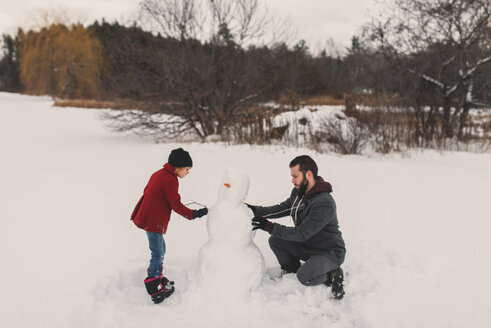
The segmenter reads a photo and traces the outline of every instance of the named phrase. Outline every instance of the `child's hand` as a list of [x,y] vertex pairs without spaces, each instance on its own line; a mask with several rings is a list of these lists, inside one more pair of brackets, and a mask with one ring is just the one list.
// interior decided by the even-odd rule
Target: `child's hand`
[[207,215],[208,211],[209,210],[205,207],[206,208],[202,208],[198,210],[193,210],[193,219],[199,218],[205,215]]

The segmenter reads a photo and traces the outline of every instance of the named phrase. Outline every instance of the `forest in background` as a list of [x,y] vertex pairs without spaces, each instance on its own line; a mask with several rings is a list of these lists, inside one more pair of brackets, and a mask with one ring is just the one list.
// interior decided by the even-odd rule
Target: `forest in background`
[[[140,6],[140,19],[131,24],[109,23],[103,20],[88,25],[53,23],[38,29],[20,30],[14,35],[3,35],[4,56],[0,60],[0,89],[36,95],[51,95],[61,104],[83,104],[87,106],[142,110],[131,115],[113,115],[110,119],[122,121],[121,129],[130,129],[140,125],[152,126],[149,116],[156,113],[176,115],[180,120],[168,123],[177,131],[192,130],[201,140],[216,134],[226,140],[234,129],[250,126],[250,134],[242,138],[241,142],[269,142],[279,132],[263,122],[281,111],[298,109],[301,105],[343,104],[350,122],[343,127],[326,126],[326,135],[317,139],[330,143],[356,142],[370,137],[385,147],[378,147],[381,152],[400,150],[402,146],[445,148],[447,144],[479,140],[489,145],[491,137],[491,114],[483,114],[476,120],[469,114],[472,109],[491,109],[491,4],[486,0],[396,0],[391,12],[384,20],[367,22],[362,34],[353,36],[351,45],[341,57],[325,50],[313,55],[303,40],[289,44],[280,38],[269,43],[255,42],[263,31],[269,18],[261,13],[257,0],[217,1],[207,5],[208,18],[202,18],[198,0],[143,0]],[[373,110],[361,111],[359,106],[370,106]],[[337,130],[348,130],[348,137]]]

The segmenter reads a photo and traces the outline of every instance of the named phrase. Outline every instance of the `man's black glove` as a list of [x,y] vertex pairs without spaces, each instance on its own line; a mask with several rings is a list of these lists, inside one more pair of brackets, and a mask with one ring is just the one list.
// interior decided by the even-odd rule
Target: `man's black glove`
[[205,207],[206,208],[202,208],[198,210],[192,210],[193,212],[193,219],[199,218],[205,215],[207,215],[208,211],[209,210]]
[[272,232],[274,224],[266,219],[265,219],[261,217],[254,217],[252,220],[251,224],[252,224],[253,228],[252,230],[262,229],[270,233]]
[[256,215],[256,206],[251,205],[247,203],[244,204],[248,207],[248,208],[252,210],[253,214]]

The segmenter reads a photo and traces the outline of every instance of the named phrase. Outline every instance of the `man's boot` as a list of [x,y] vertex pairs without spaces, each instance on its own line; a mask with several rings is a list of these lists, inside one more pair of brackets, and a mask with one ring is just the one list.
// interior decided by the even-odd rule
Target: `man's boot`
[[157,277],[153,278],[146,278],[144,281],[146,289],[148,293],[151,297],[153,302],[157,304],[161,302],[172,294],[175,290],[174,286],[174,282],[168,280],[168,279],[161,275]]
[[344,276],[343,271],[340,267],[328,273],[328,279],[325,284],[327,287],[331,286],[331,292],[334,298],[335,299],[339,300],[343,298],[344,294],[345,294],[343,286]]

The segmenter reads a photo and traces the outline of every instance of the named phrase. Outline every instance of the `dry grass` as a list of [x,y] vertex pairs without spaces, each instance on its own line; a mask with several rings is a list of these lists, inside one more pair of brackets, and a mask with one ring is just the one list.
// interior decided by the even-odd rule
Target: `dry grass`
[[102,100],[90,99],[55,99],[54,106],[61,107],[93,108],[98,109],[103,109],[124,110],[128,109],[135,110],[140,110],[149,114],[158,113],[162,113],[174,115],[178,115],[183,112],[183,107],[182,103],[163,100],[156,101],[152,100],[145,101],[128,99]]
[[[176,106],[169,106],[170,103],[163,101],[158,102],[152,101],[139,101],[126,99],[106,100],[84,99],[55,99],[54,106],[61,107],[95,108],[100,109],[139,109],[144,111],[153,112],[156,108],[161,111],[165,108],[172,107],[172,112],[174,112],[183,106],[175,102]],[[293,95],[285,95],[279,96],[278,103],[282,108],[276,112],[286,111],[293,104],[297,106],[317,106],[327,105],[336,106],[343,106],[347,104],[347,101],[357,105],[373,106],[376,102],[380,102],[380,98],[376,101],[371,95],[335,94],[318,95],[307,97],[302,99]],[[247,111],[252,112],[256,112],[257,108],[252,107]],[[261,106],[260,111],[268,110]]]
[[56,99],[53,106],[62,107],[70,107],[85,108],[108,109],[138,109],[143,107],[143,103],[141,102],[126,100],[114,100],[110,101],[104,100],[80,99]]
[[338,94],[334,95],[318,95],[309,97],[300,102],[301,105],[319,106],[324,105],[334,105],[332,106],[340,105],[344,105],[345,103],[345,96],[342,94]]
[[382,102],[385,103],[394,103],[394,99],[382,98],[384,99],[377,98],[369,94],[362,94],[352,93],[348,94],[340,93],[328,94],[311,96],[303,98],[294,94],[284,94],[279,97],[278,102],[281,105],[289,105],[294,104],[298,106],[320,106],[324,105],[337,106],[341,106],[346,105],[346,101],[351,102],[356,105],[370,106],[374,106]]

